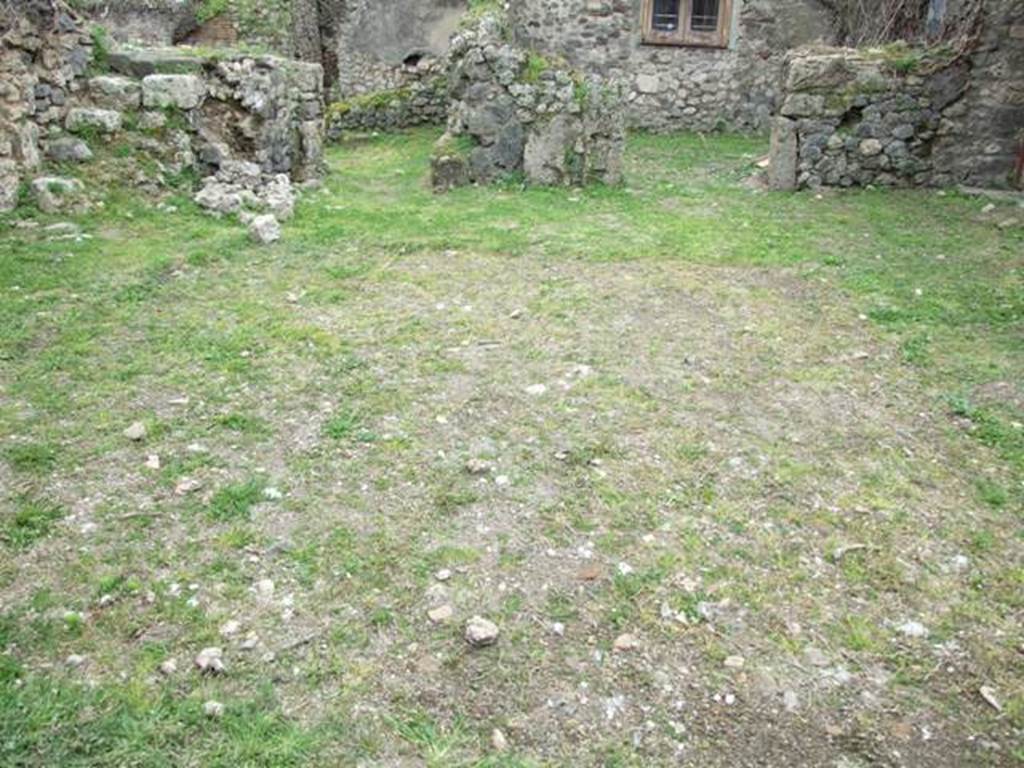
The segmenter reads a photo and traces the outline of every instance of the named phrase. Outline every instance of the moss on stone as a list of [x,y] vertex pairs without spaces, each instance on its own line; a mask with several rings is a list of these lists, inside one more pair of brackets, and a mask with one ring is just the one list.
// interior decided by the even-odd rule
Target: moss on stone
[[411,89],[407,87],[398,88],[358,95],[346,100],[334,102],[327,107],[328,118],[343,116],[355,111],[384,109],[408,99],[411,95]]
[[900,75],[926,75],[950,65],[958,53],[948,44],[929,46],[913,46],[901,40],[878,48],[867,49],[862,52],[866,59],[881,62],[890,73]]

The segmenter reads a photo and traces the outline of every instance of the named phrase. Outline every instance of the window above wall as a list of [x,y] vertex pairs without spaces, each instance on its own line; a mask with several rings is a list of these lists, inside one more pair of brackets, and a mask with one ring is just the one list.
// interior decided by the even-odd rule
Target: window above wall
[[727,47],[729,42],[732,0],[643,0],[643,42],[650,44],[684,46]]

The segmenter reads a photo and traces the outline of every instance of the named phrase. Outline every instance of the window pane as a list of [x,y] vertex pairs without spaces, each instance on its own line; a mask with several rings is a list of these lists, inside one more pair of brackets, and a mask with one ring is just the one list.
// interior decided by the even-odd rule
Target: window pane
[[676,32],[679,28],[680,4],[680,0],[653,0],[652,26],[654,30],[662,32]]
[[692,11],[690,23],[691,30],[696,32],[717,31],[719,20],[719,12],[720,0],[692,0]]

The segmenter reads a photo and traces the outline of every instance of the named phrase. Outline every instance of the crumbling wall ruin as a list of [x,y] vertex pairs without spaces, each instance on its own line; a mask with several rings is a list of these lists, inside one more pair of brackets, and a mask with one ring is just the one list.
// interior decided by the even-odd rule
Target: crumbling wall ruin
[[85,85],[85,75],[93,59],[92,41],[84,31],[79,18],[67,8],[38,3],[36,9],[26,4],[19,15],[12,17],[0,38],[0,210],[8,210],[16,204],[21,179],[41,166],[51,133],[60,133],[64,122]]
[[1024,79],[988,81],[972,69],[970,58],[951,56],[946,52],[901,48],[860,51],[849,49],[815,49],[792,52],[786,65],[785,98],[773,127],[769,176],[772,186],[778,189],[829,186],[949,186],[957,184],[1003,187],[1019,184],[1012,174],[1024,126]]
[[[169,173],[192,169],[205,177],[240,162],[248,163],[276,190],[285,182],[310,180],[319,176],[322,169],[324,99],[321,66],[274,57],[233,54],[203,56],[172,50],[136,50],[106,54],[103,60],[98,59],[81,19],[64,7],[55,17],[36,20],[26,15],[0,38],[0,209],[14,207],[23,180],[44,208],[59,209],[62,198],[80,198],[83,185],[78,180],[44,176],[45,184],[31,178],[48,160],[58,164],[91,162],[97,149],[118,141],[150,155]],[[239,207],[207,195],[204,204],[214,210],[233,212]]]
[[488,182],[520,171],[529,183],[551,185],[593,182],[614,183],[621,181],[624,132],[620,95],[614,84],[597,78],[586,78],[568,67],[511,45],[504,38],[504,24],[496,17],[485,17],[476,25],[453,38],[451,50],[452,66],[448,76],[450,102],[447,132],[437,144],[432,162],[432,184],[438,191],[469,183]]

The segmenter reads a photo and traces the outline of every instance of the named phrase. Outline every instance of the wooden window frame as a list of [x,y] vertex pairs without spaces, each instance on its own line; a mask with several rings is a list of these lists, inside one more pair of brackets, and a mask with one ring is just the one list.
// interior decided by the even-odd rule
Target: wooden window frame
[[727,48],[729,44],[732,15],[732,0],[720,0],[718,27],[715,31],[694,31],[690,30],[693,5],[692,0],[678,0],[680,8],[680,28],[672,33],[655,29],[653,25],[654,0],[643,0],[642,14],[643,32],[642,39],[644,44],[670,46],[685,46],[715,48]]

